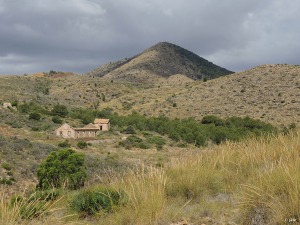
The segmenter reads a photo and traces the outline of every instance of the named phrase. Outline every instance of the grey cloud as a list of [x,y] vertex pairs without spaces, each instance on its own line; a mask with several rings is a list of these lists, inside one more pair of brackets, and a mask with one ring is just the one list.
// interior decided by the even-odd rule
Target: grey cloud
[[0,0],[0,74],[19,74],[51,70],[49,69],[72,71],[80,73],[90,70],[104,63],[132,56],[160,41],[167,41],[177,44],[194,52],[226,68],[233,70],[243,70],[264,63],[292,63],[296,64],[300,54],[298,41],[300,33],[296,28],[299,20],[298,10],[300,5],[297,0],[286,1],[282,0],[269,1],[265,0],[229,0],[225,1],[213,0],[172,0],[154,0],[150,1],[142,0],[41,0],[37,1],[31,0],[18,1],[14,0]]

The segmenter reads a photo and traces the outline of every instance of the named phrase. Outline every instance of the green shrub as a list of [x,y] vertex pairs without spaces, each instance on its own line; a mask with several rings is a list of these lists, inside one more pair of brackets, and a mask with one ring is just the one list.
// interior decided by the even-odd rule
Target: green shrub
[[34,112],[35,113],[44,114],[48,115],[49,113],[49,111],[43,107],[36,103],[32,102],[28,103],[18,104],[17,107],[18,111],[20,111],[22,113],[28,113],[26,114]]
[[132,136],[127,137],[127,139],[123,141],[119,142],[119,145],[125,147],[127,149],[129,149],[133,147],[139,148],[146,149],[150,148],[149,144],[145,143],[144,143],[143,139],[140,138],[134,135],[130,135]]
[[77,147],[81,149],[86,148],[87,148],[87,143],[83,141],[79,141],[77,144]]
[[11,171],[7,171],[6,173],[7,175],[12,177],[13,176],[13,172]]
[[65,140],[65,141],[58,144],[58,147],[64,148],[68,148],[72,145],[67,141],[69,140]]
[[18,104],[17,107],[18,111],[20,111],[22,113],[29,113],[30,111],[30,105],[26,103],[22,104]]
[[15,181],[14,178],[0,178],[0,184],[9,185],[13,185],[11,184]]
[[4,163],[0,166],[3,168],[8,171],[12,170],[13,168],[10,164],[6,163]]
[[69,114],[70,117],[75,119],[79,119],[83,122],[81,123],[87,124],[92,123],[96,117],[98,117],[99,112],[97,110],[78,108],[74,108],[76,109],[72,109]]
[[40,120],[41,118],[40,114],[35,112],[33,112],[29,114],[29,119],[34,120]]
[[51,111],[51,114],[54,116],[66,117],[68,115],[68,111],[67,107],[63,105],[58,104],[56,105],[55,105]]
[[63,121],[62,120],[59,116],[54,116],[53,118],[52,116],[52,121],[57,124],[62,124]]
[[206,115],[208,116],[204,116],[201,121],[202,124],[214,124],[216,126],[220,126],[224,125],[224,124],[223,120],[217,117],[218,116],[210,115]]
[[129,127],[128,125],[126,129],[124,129],[123,133],[128,134],[136,134],[135,130],[134,130],[133,126],[129,125]]
[[135,147],[137,147],[143,149],[149,149],[150,147],[150,145],[144,142],[140,143]]
[[11,103],[13,107],[17,107],[18,103],[18,100],[15,100],[11,102]]
[[72,190],[80,188],[84,186],[84,182],[87,178],[86,169],[84,165],[84,155],[76,152],[71,149],[64,149],[57,152],[53,152],[49,154],[45,161],[40,164],[37,169],[37,173],[38,183],[37,188],[40,189],[59,188],[64,186],[65,187]]
[[73,197],[70,203],[70,207],[74,210],[85,215],[93,215],[97,213],[101,210],[108,212],[112,211],[115,207],[123,203],[124,203],[124,194],[121,193],[115,190],[108,188],[101,187],[97,187],[97,189],[91,190],[93,189],[83,190],[78,193],[78,194]]
[[148,135],[150,136],[146,137],[146,141],[151,144],[160,145],[162,146],[165,145],[166,142],[165,141],[161,136],[154,136]]

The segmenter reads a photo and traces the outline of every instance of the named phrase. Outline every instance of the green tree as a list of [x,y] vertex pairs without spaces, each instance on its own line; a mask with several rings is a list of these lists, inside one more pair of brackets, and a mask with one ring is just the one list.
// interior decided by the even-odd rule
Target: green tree
[[53,116],[67,117],[66,116],[68,115],[68,111],[67,107],[63,105],[58,104],[54,106],[51,112]]
[[87,177],[86,170],[84,164],[84,155],[76,152],[71,149],[64,149],[57,152],[53,152],[49,154],[45,161],[40,164],[37,169],[37,173],[38,183],[37,188],[40,189],[59,188],[63,186],[69,189],[73,190],[78,189],[84,186],[84,182]]

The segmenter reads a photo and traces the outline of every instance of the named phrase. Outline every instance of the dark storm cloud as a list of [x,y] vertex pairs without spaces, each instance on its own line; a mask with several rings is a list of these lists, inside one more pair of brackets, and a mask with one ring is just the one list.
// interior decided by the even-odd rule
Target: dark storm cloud
[[285,1],[281,0],[229,0],[225,1],[213,0],[151,0],[61,0],[0,0],[0,74],[18,74],[54,70],[72,71],[80,73],[88,71],[104,63],[132,56],[160,41],[167,41],[180,45],[217,64],[232,70],[243,70],[263,63],[290,63],[299,64],[298,59],[300,54],[298,41],[300,34],[297,23],[300,18],[298,14],[300,3],[296,0]]

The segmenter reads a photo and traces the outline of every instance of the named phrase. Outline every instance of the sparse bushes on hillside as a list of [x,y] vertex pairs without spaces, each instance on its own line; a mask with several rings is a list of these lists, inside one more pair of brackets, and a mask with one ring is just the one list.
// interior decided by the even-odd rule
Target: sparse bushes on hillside
[[44,189],[65,187],[69,189],[77,189],[83,187],[87,176],[85,169],[84,160],[84,155],[76,152],[71,149],[65,149],[57,152],[53,152],[48,156],[46,160],[39,165],[37,169],[37,174],[38,182],[37,189]]
[[49,114],[49,111],[40,105],[36,103],[32,102],[28,103],[24,103],[22,104],[18,103],[17,107],[18,111],[20,111],[21,113],[25,113],[27,114],[32,113],[47,114],[45,115]]
[[[100,111],[89,109],[82,109],[72,109],[69,116],[75,119],[80,119],[85,124],[91,123],[95,118],[99,117],[110,118],[111,124],[123,129],[123,133],[134,134],[138,131],[153,131],[162,135],[166,135],[174,141],[178,142],[194,144],[197,146],[204,146],[208,143],[211,142],[219,144],[227,140],[237,141],[248,136],[258,136],[266,133],[270,133],[278,131],[271,125],[261,121],[252,119],[248,117],[243,118],[237,117],[231,117],[226,119],[222,119],[213,115],[207,115],[199,122],[191,118],[185,119],[170,119],[164,116],[147,118],[135,112],[127,116],[120,116],[108,109]],[[147,148],[147,144],[142,143],[140,147]],[[130,148],[131,144],[121,143]]]
[[258,120],[255,120],[248,117],[243,118],[235,117],[231,117],[226,119],[222,119],[212,115],[204,117],[200,123],[191,118],[179,120],[179,119],[172,120],[166,117],[153,117],[147,118],[134,112],[133,114],[126,116],[119,116],[115,114],[110,114],[111,123],[120,127],[124,127],[125,126],[142,131],[153,131],[163,135],[167,135],[175,141],[182,141],[186,143],[194,144],[197,146],[204,146],[209,141],[219,144],[227,140],[237,141],[244,137],[253,135],[255,136],[267,133],[277,132],[275,128],[271,125]]

